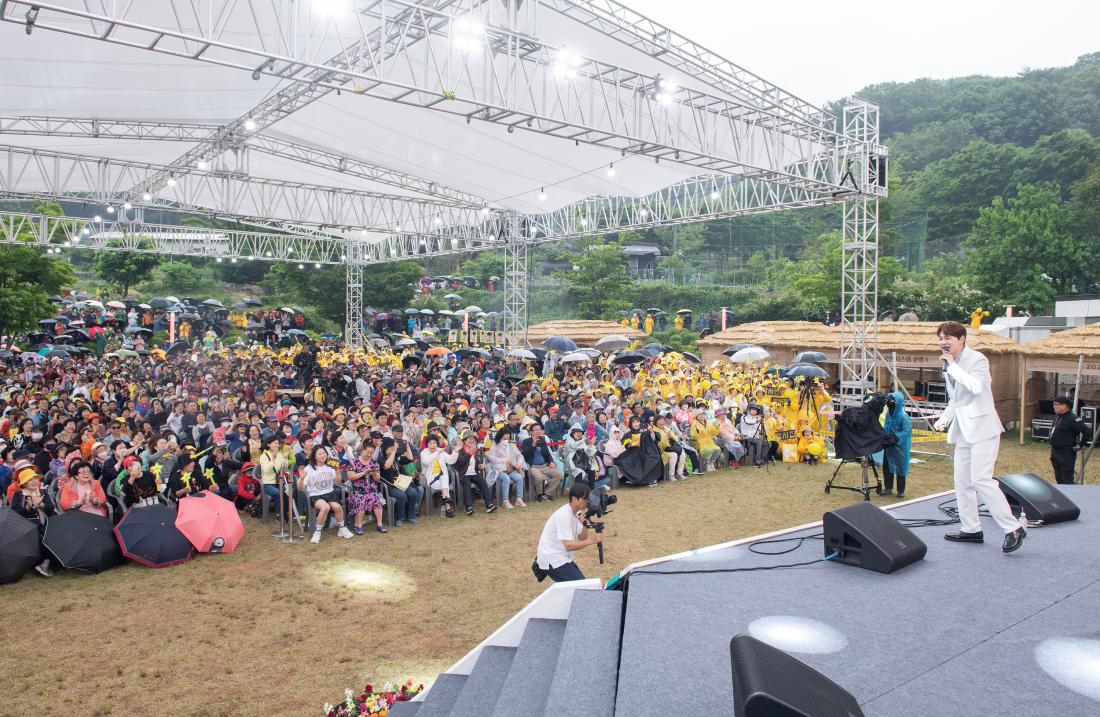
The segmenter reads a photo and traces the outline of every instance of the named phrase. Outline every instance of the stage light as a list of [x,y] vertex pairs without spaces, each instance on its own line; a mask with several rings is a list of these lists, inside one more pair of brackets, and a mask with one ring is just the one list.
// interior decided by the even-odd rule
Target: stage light
[[97,214],[93,217],[93,221],[98,222],[102,222],[103,220],[101,216]]
[[613,177],[616,175],[616,171],[613,163],[611,163],[607,171],[607,176],[609,177]]
[[115,213],[115,209],[113,205],[109,204],[106,207],[106,211],[110,214],[111,214]]
[[152,201],[152,197],[151,193],[146,192],[142,194],[142,200],[146,202]]
[[538,231],[538,227],[536,226],[532,226],[529,231],[530,235],[533,237],[537,235]]
[[582,218],[580,221],[581,226],[583,227],[587,227],[588,223],[587,219]]
[[170,177],[166,182],[167,186],[171,187],[175,187],[177,184],[176,180],[174,178]]
[[223,262],[223,258],[219,256],[220,257],[216,257],[216,261],[217,263],[221,263]]
[[846,648],[849,641],[844,635],[829,625],[813,619],[783,615],[778,615],[760,618],[750,623],[747,630],[750,635],[781,650],[805,654],[826,654],[838,652]]
[[396,224],[394,227],[394,231],[397,232],[401,232],[401,226],[400,224]]
[[304,265],[301,263],[300,262],[297,266],[299,270],[300,270],[304,269]]
[[237,263],[238,261],[237,257],[232,257],[231,259],[231,263]]
[[123,205],[123,209],[127,211],[131,210],[133,205],[129,202],[125,202]]
[[452,44],[462,52],[474,54],[479,53],[482,48],[482,39],[485,33],[485,25],[476,17],[466,16],[453,19],[452,28]]
[[319,263],[314,263],[314,267],[315,269],[319,269],[321,268],[321,264]]
[[195,164],[199,170],[205,170],[208,168],[208,164],[206,160],[200,160]]
[[713,190],[710,194],[710,198],[713,200],[717,200],[718,199],[720,195],[718,191],[717,190]]
[[640,217],[644,219],[644,218],[648,217],[648,210],[644,208],[642,208],[639,212]]
[[544,189],[541,189],[539,194],[538,196],[539,200],[545,200],[546,198],[546,194]]
[[346,261],[347,258],[346,255],[341,255],[341,261]]
[[485,206],[487,207],[482,207],[481,212],[482,216],[487,216],[490,212],[490,211],[489,207]]
[[84,236],[90,234],[90,229],[86,227],[82,228],[81,232]]
[[442,220],[439,216],[435,217],[434,222],[436,225],[440,225],[442,224]]
[[579,67],[584,63],[583,57],[577,52],[567,47],[563,47],[557,53],[553,62],[552,68],[555,76],[561,78],[567,78],[571,79],[577,76]]
[[244,123],[244,128],[248,131],[255,131],[257,127],[257,123],[251,118],[247,118]]
[[1100,641],[1081,637],[1056,637],[1045,639],[1034,648],[1035,659],[1043,671],[1066,688],[1096,701],[1100,701]]
[[271,257],[273,256],[271,251],[267,251],[266,254],[267,257]]

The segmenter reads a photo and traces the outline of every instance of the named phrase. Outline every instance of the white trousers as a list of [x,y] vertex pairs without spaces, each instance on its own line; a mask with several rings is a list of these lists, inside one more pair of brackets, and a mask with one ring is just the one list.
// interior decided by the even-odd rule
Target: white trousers
[[1019,521],[1013,517],[1007,500],[993,476],[996,461],[999,451],[1000,438],[996,437],[973,444],[965,443],[960,437],[955,444],[954,455],[954,481],[958,508],[963,531],[971,533],[982,531],[978,507],[979,497],[997,524],[1007,533],[1015,531],[1019,526]]

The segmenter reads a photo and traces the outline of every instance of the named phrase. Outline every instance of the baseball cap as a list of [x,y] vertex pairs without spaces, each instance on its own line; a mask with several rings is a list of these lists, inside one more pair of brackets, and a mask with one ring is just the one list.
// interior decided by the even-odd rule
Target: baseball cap
[[1072,400],[1068,396],[1064,395],[1060,395],[1054,398],[1053,403],[1059,404],[1067,406],[1072,406]]

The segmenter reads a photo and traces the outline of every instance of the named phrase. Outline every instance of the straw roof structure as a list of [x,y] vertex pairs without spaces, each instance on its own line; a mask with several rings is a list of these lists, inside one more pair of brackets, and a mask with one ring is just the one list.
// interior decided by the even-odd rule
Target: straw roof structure
[[1096,323],[1053,333],[1045,338],[1027,344],[1021,347],[1021,353],[1029,358],[1037,357],[1076,359],[1079,355],[1084,355],[1085,359],[1091,361],[1100,360],[1100,324]]
[[621,335],[631,339],[645,336],[644,332],[609,321],[595,320],[553,320],[528,327],[527,333],[528,341],[532,346],[539,346],[547,339],[553,336],[564,336],[570,338],[581,347],[591,347],[602,338],[612,335]]
[[[781,346],[799,350],[840,350],[840,328],[827,326],[817,322],[781,321],[765,321],[738,325],[712,335],[700,341],[700,347],[710,346],[722,349],[736,343],[751,343],[763,346]],[[880,322],[878,326],[879,349],[884,352],[915,353],[940,353],[935,339],[938,322]],[[968,334],[968,347],[987,354],[1011,354],[1019,352],[1021,346],[1016,342],[993,333],[970,330]]]

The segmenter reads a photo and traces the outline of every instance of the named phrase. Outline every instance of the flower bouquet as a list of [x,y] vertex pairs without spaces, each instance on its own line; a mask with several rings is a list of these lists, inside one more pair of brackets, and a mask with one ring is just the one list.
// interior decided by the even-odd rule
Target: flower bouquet
[[393,704],[411,700],[424,689],[424,684],[414,686],[413,679],[408,679],[404,684],[387,683],[377,692],[372,684],[367,683],[357,696],[352,688],[346,688],[344,701],[338,705],[324,704],[325,717],[366,717],[371,716],[386,717]]

